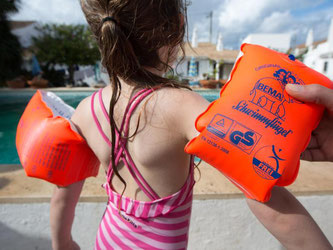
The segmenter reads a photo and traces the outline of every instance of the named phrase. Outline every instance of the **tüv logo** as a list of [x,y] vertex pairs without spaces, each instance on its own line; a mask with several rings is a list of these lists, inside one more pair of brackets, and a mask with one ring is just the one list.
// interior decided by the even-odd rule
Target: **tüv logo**
[[238,144],[241,143],[247,146],[251,146],[254,145],[254,139],[255,133],[251,131],[250,131],[243,133],[240,131],[235,131],[230,134],[230,141],[236,145],[240,145]]

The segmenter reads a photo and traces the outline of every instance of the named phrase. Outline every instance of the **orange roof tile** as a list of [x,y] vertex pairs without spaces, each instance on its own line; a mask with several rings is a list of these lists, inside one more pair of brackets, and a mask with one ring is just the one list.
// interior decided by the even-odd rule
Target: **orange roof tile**
[[216,45],[211,43],[198,43],[198,47],[194,48],[191,48],[190,44],[186,43],[184,47],[185,51],[185,56],[188,57],[204,57],[217,61],[221,60],[233,62],[235,61],[239,53],[239,50],[229,50],[217,51],[216,49]]
[[[326,39],[322,40],[316,41],[313,43],[314,47],[318,46],[318,45],[327,41]],[[305,49],[305,43],[303,44],[297,45],[296,48],[303,49]]]
[[9,23],[12,30],[23,28],[24,28],[36,22],[34,21],[10,21]]

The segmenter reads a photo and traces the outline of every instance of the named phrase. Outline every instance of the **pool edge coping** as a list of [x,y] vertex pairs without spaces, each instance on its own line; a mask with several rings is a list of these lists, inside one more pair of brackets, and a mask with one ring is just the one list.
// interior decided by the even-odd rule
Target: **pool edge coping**
[[[18,197],[8,197],[4,196],[0,198],[0,204],[20,204],[43,203],[49,203],[52,196],[40,196],[22,197],[16,196]],[[219,200],[226,199],[224,200],[233,199],[245,199],[244,195],[241,193],[226,193],[222,194],[193,194],[193,200]],[[333,190],[329,190],[325,191],[310,191],[290,192],[297,197],[312,196],[333,196]],[[105,196],[81,196],[79,199],[79,203],[103,203],[108,201],[106,194]]]

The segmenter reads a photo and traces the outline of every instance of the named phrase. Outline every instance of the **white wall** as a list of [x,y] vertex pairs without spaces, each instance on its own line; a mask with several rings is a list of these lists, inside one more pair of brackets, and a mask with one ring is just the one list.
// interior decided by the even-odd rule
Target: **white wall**
[[212,75],[213,73],[213,65],[211,65],[209,60],[207,59],[205,60],[199,60],[199,75],[202,80],[203,78],[203,74],[205,74],[205,73],[209,75]]
[[229,79],[231,72],[234,66],[234,64],[224,64],[223,67],[223,76],[220,76],[221,79]]
[[290,48],[291,44],[291,34],[285,33],[259,33],[257,34],[250,34],[244,39],[243,43],[247,43],[260,45],[266,47],[282,52],[286,53]]
[[188,66],[188,61],[184,59],[178,66],[177,62],[174,66],[176,76],[177,75],[181,75],[179,76],[185,77],[187,76]]
[[[207,73],[208,74],[213,74],[213,68],[211,64],[210,66],[210,62],[209,59],[202,59],[198,58],[196,59],[199,63],[198,79],[204,79],[203,74]],[[180,64],[179,64],[175,72],[180,75],[186,78],[188,75],[188,64],[190,60],[183,59],[185,60]]]
[[[214,200],[194,200],[192,215],[190,234],[189,249],[199,250],[206,249],[214,250],[215,249],[233,249],[278,250],[282,249],[281,245],[258,223],[247,207],[244,199],[218,199]],[[32,203],[30,204],[1,204],[0,209],[0,241],[2,250],[25,249],[25,250],[50,249],[51,244],[50,239],[49,222],[48,218],[49,212],[49,203]],[[95,236],[98,226],[100,220],[105,208],[105,203],[79,203],[77,207],[75,221],[73,229],[73,236],[81,246],[82,250],[93,248]],[[307,196],[299,197],[299,199],[312,215],[333,244],[333,195],[327,195],[325,196]]]
[[35,28],[39,26],[39,24],[38,23],[34,23],[30,25],[23,28],[15,29],[11,31],[15,36],[17,36],[20,42],[21,46],[25,48],[30,48],[28,47],[32,46],[32,37],[36,37],[41,33]]
[[[315,49],[311,50],[305,55],[304,59],[304,63],[308,66],[325,75],[332,80],[333,80],[333,58],[323,58],[320,56],[330,52],[329,50],[329,46],[327,42],[320,44]],[[324,63],[328,61],[328,66],[327,71],[328,72],[324,73]]]

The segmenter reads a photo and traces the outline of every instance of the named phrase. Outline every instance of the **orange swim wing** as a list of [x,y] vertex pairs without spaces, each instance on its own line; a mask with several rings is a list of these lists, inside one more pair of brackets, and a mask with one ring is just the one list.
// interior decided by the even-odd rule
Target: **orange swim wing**
[[243,55],[237,62],[231,74],[231,78],[221,91],[220,98],[212,103],[205,112],[196,119],[196,128],[201,134],[189,142],[184,150],[188,153],[195,155],[218,169],[239,188],[249,198],[264,202],[269,201],[271,190],[274,185],[284,186],[289,185],[294,181],[298,173],[300,155],[305,149],[308,143],[313,129],[318,125],[324,108],[314,104],[306,104],[298,101],[289,96],[285,90],[285,85],[289,83],[302,85],[316,83],[332,88],[332,83],[328,78],[309,68],[291,56],[286,55],[257,45],[243,44],[241,48]]
[[16,138],[16,146],[21,163],[25,170],[27,176],[43,179],[55,184],[62,186],[66,186],[91,176],[97,176],[99,167],[99,161],[84,139],[75,131],[75,126],[69,121],[75,109],[66,104],[58,97],[54,94],[50,92],[37,91],[28,104],[18,124]]

